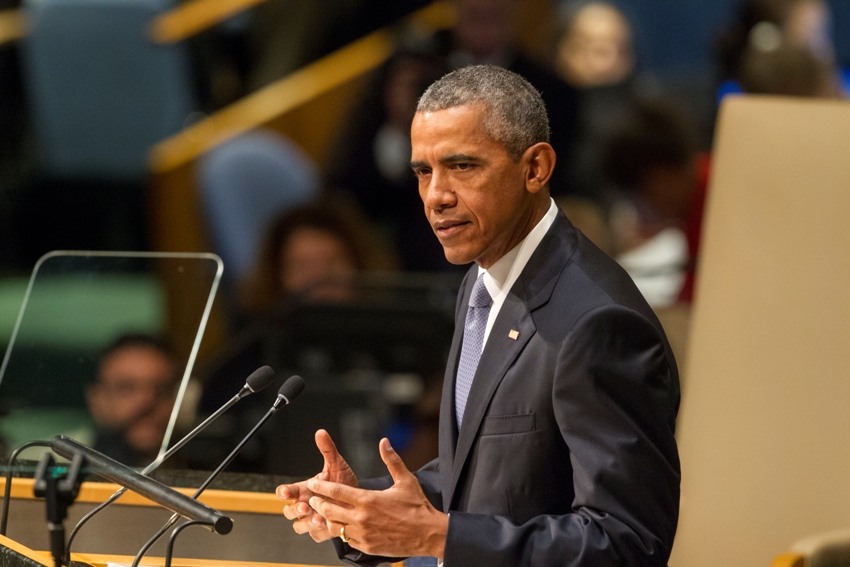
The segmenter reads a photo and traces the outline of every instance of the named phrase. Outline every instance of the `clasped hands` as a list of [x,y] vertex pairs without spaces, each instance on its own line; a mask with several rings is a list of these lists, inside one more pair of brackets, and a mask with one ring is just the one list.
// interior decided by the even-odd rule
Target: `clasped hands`
[[307,480],[278,486],[275,493],[281,500],[292,501],[283,506],[284,517],[293,521],[293,530],[299,534],[309,534],[314,541],[321,542],[340,536],[351,546],[370,555],[389,557],[404,557],[422,555],[442,557],[448,526],[448,516],[438,510],[427,500],[418,480],[406,466],[385,437],[379,443],[379,453],[390,474],[393,484],[385,490],[369,490],[360,488],[355,474],[339,452],[327,431],[321,429],[315,433],[315,442],[324,459],[322,472]]

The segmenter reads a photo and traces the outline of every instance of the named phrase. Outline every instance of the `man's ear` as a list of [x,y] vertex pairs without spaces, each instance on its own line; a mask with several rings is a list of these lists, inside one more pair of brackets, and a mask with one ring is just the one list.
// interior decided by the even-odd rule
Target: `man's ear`
[[522,156],[527,165],[526,184],[526,189],[532,193],[537,193],[547,187],[555,166],[556,160],[556,155],[554,150],[550,144],[544,142],[540,142],[529,147]]

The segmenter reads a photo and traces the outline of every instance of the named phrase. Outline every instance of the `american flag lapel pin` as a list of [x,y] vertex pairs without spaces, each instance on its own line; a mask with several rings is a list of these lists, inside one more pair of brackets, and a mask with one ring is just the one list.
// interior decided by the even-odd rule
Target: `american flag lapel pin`
[[516,341],[518,339],[519,335],[519,331],[514,329],[511,329],[508,334],[509,338]]

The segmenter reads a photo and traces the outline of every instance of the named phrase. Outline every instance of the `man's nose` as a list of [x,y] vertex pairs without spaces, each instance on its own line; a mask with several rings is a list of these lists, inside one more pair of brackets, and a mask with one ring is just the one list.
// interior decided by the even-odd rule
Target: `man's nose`
[[425,207],[431,210],[440,211],[453,207],[456,203],[456,196],[445,175],[442,175],[435,172],[431,175],[427,184],[423,191],[422,199]]

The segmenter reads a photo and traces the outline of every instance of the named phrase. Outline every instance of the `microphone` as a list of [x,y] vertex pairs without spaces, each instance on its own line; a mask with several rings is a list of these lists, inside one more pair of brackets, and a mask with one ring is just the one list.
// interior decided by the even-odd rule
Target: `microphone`
[[241,389],[235,395],[212,414],[205,419],[197,426],[167,451],[142,470],[141,474],[147,474],[151,472],[185,445],[210,424],[236,403],[248,395],[259,392],[271,384],[275,377],[275,372],[271,367],[266,365],[259,368],[249,375]]
[[232,530],[232,520],[214,509],[126,466],[111,458],[64,435],[58,435],[51,440],[51,447],[54,452],[68,459],[72,459],[82,457],[91,469],[104,478],[128,488],[186,518],[211,526],[216,533],[224,535]]
[[[205,490],[225,467],[229,465],[243,447],[275,412],[283,405],[288,405],[301,394],[305,386],[305,381],[299,375],[293,375],[282,385],[272,406],[223,461],[208,477],[192,496],[195,500]],[[137,554],[131,567],[137,567],[142,558],[150,548],[178,519],[176,512],[142,547]]]
[[[146,475],[158,468],[162,463],[173,455],[235,404],[246,396],[259,392],[269,386],[275,377],[275,371],[269,366],[262,366],[250,374],[241,389],[235,395],[212,414],[205,419],[175,444],[141,471],[141,475]],[[126,491],[127,487],[121,487],[106,500],[94,508],[81,518],[72,530],[70,534],[65,548],[66,552],[64,560],[65,564],[70,564],[70,549],[75,537],[84,524],[88,522],[93,516],[108,506],[123,495]]]

